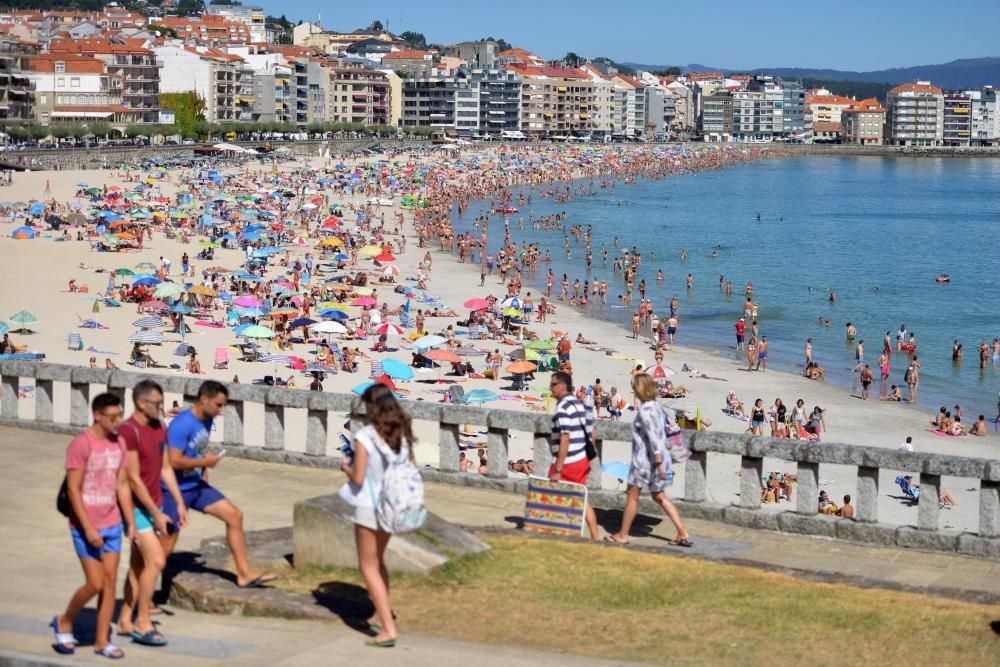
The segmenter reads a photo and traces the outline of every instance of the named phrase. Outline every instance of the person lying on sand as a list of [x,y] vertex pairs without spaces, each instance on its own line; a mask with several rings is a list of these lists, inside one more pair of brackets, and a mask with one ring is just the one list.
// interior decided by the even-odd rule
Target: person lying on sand
[[576,338],[576,343],[583,344],[597,344],[596,340],[592,340],[585,338],[581,331]]

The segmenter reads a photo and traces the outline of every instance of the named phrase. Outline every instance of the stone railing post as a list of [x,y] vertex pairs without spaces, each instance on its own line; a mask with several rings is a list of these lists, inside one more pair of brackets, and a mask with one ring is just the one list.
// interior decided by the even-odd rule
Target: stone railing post
[[50,423],[54,422],[54,406],[53,402],[54,384],[54,380],[42,379],[36,379],[35,398],[35,421],[41,423]]
[[244,431],[244,401],[240,400],[235,400],[231,398],[227,403],[223,414],[224,418],[223,433],[223,443],[227,446],[242,446],[245,444]]
[[592,438],[593,445],[597,455],[594,459],[590,460],[590,469],[586,485],[588,489],[594,490],[598,490],[602,488],[602,483],[603,439],[595,435]]
[[326,456],[328,434],[328,420],[329,414],[326,397],[321,393],[311,391],[307,403],[306,447],[305,454],[312,456]]
[[693,451],[690,458],[684,465],[685,482],[684,493],[684,500],[690,502],[703,502],[706,500],[707,480],[707,452],[701,451]]
[[980,537],[986,537],[995,538],[1000,537],[1000,481],[994,481],[982,479],[980,489],[980,500],[978,533]]
[[920,477],[920,494],[918,502],[918,529],[934,531],[938,530],[939,514],[940,514],[939,503],[940,475],[922,473]]
[[2,385],[0,385],[0,416],[6,419],[17,419],[18,415],[18,396],[20,377],[18,374],[11,372],[9,373],[4,373],[0,381],[2,381]]
[[455,472],[459,470],[459,459],[460,455],[459,438],[459,424],[454,424],[439,422],[439,467],[442,471]]
[[[442,406],[438,417],[439,433],[439,464],[442,470],[453,472],[459,470],[459,437],[461,423],[479,423],[476,425],[484,425],[487,413],[479,408],[468,406],[447,404]],[[478,461],[474,461],[473,469],[477,469]]]
[[271,450],[281,450],[285,449],[285,430],[284,426],[285,416],[285,407],[280,404],[268,402],[265,405],[265,438],[264,449]]
[[543,428],[544,417],[526,413],[496,410],[487,412],[488,473],[490,477],[504,478],[508,477],[509,441],[511,431],[534,434]]
[[[110,371],[106,369],[73,368],[70,377],[70,422],[73,426],[82,428],[88,426],[91,420],[90,397],[90,384],[101,384],[107,386],[110,375]],[[128,410],[128,406],[123,406],[123,410]]]
[[739,507],[747,509],[759,509],[761,504],[760,496],[761,492],[763,461],[760,457],[743,455],[741,459],[741,478]]
[[532,456],[536,475],[543,476],[547,476],[548,470],[551,465],[550,434],[542,432],[535,432],[533,435]]
[[859,465],[857,479],[857,508],[856,521],[867,523],[874,523],[878,521],[879,472],[879,468]]
[[487,448],[487,459],[488,477],[503,478],[507,477],[507,473],[509,438],[509,432],[507,428],[488,425]]
[[814,515],[818,513],[819,473],[819,464],[814,462],[804,462],[797,462],[796,506],[795,513],[803,515]]

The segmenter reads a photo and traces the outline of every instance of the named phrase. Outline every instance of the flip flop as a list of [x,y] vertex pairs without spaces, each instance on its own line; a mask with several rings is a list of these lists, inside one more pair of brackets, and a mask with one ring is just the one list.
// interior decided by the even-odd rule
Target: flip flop
[[607,534],[603,539],[603,541],[614,544],[621,545],[629,545],[629,540],[621,541],[614,538],[612,534]]
[[682,539],[673,539],[667,541],[669,545],[684,547],[688,548],[693,547],[693,543],[686,538]]
[[155,628],[145,633],[140,633],[137,629],[131,633],[131,637],[134,642],[141,645],[153,647],[161,647],[167,645],[167,640]]
[[125,658],[125,652],[120,648],[110,643],[99,649],[95,649],[94,653],[99,656],[114,660]]
[[237,588],[246,589],[259,588],[263,586],[263,584],[269,583],[277,580],[278,576],[271,574],[262,574],[246,584],[242,585],[237,584]]
[[[58,616],[54,616],[49,626],[53,629],[56,644],[52,645],[55,651],[63,655],[74,655],[77,641],[72,632],[66,633],[59,632]],[[67,644],[72,644],[72,646],[67,646]]]
[[365,642],[366,646],[372,647],[385,648],[391,648],[396,646],[396,640],[383,640],[381,641],[371,641]]

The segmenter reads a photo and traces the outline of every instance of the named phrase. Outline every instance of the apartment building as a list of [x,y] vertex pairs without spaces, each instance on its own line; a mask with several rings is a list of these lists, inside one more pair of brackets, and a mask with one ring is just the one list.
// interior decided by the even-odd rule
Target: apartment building
[[157,24],[174,30],[179,38],[185,40],[193,40],[200,44],[217,47],[222,47],[233,44],[249,44],[255,41],[264,42],[263,33],[259,40],[255,40],[249,26],[237,21],[232,21],[221,15],[206,14],[199,17],[163,17]]
[[35,95],[32,82],[25,73],[29,60],[39,52],[38,44],[24,42],[9,36],[0,36],[0,125],[25,124],[35,120]]
[[726,91],[718,91],[710,95],[702,97],[701,101],[702,107],[699,130],[705,142],[728,142],[732,140],[734,132],[734,102],[733,93]]
[[594,107],[594,84],[590,77],[580,69],[551,66],[508,65],[507,69],[521,76],[521,131],[532,136],[568,136],[589,135],[595,127],[592,117],[597,111]]
[[123,105],[123,83],[122,78],[108,74],[105,63],[95,58],[76,54],[40,54],[29,61],[27,75],[34,85],[36,102],[34,120],[44,126],[54,122],[69,122],[106,121],[118,126],[138,122],[140,111]]
[[491,40],[479,40],[462,42],[455,45],[451,54],[467,62],[470,69],[492,69],[499,66],[500,51],[498,42]]
[[503,131],[519,131],[521,126],[522,80],[518,74],[507,69],[485,68],[485,69],[470,69],[470,89],[478,100],[479,114],[477,132],[481,135],[499,137]]
[[797,81],[780,80],[780,84],[783,92],[782,109],[783,135],[786,140],[803,140],[806,134],[805,115],[805,92],[801,83]]
[[942,143],[946,146],[970,146],[972,129],[972,98],[970,94],[965,92],[946,92],[944,96],[943,121],[943,130]]
[[997,145],[1000,141],[1000,110],[997,92],[991,85],[979,90],[966,91],[971,100],[971,145],[976,146],[986,146]]
[[155,47],[156,58],[162,63],[160,87],[163,92],[195,92],[206,103],[205,114],[207,122],[220,123],[252,120],[254,91],[252,70],[239,55],[212,48],[188,46],[178,41]]
[[841,141],[845,144],[868,145],[883,145],[885,118],[885,110],[876,98],[869,98],[858,102],[841,112],[842,137]]
[[105,63],[107,74],[121,79],[123,84],[122,95],[123,106],[138,110],[138,123],[159,123],[160,65],[154,52],[147,41],[139,38],[121,38],[113,36],[75,40],[53,40],[49,45],[49,54],[73,53],[95,57]]
[[382,59],[382,66],[409,77],[425,77],[431,75],[434,67],[433,54],[428,51],[406,49],[388,53]]
[[[474,96],[470,90],[469,74],[462,68],[447,76],[430,76],[402,80],[403,97],[401,123],[405,127],[430,127],[444,130],[463,128],[467,130],[478,126],[479,112],[478,96]],[[462,117],[457,116],[459,91],[463,92],[461,109]],[[460,117],[464,121],[461,125],[457,122]]]
[[254,93],[251,111],[254,121],[264,123],[280,123],[284,124],[293,123],[295,119],[294,110],[295,105],[292,69],[289,65],[278,62],[270,65],[265,69],[255,71],[253,78],[253,89]]
[[266,14],[263,8],[257,6],[228,4],[218,5],[220,4],[206,4],[205,12],[206,16],[217,16],[228,22],[243,24],[249,33],[250,43],[263,43],[267,41],[266,20]]
[[620,98],[623,108],[621,118],[623,131],[621,136],[631,139],[636,139],[646,136],[647,131],[646,122],[646,99],[645,92],[646,84],[630,76],[622,74],[617,74],[611,79],[622,93]]
[[903,146],[936,146],[942,144],[944,133],[944,96],[940,88],[927,81],[918,81],[894,87],[887,93],[886,136],[889,144]]
[[330,78],[326,66],[326,60],[319,58],[304,58],[298,57],[292,59],[290,64],[293,68],[295,111],[294,122],[300,126],[316,123],[328,122],[329,118],[327,105]]
[[854,99],[832,94],[827,91],[823,93],[806,96],[804,102],[810,113],[813,123],[820,122],[827,122],[842,123],[841,115],[844,110],[852,107],[855,103]]
[[330,66],[329,71],[329,97],[327,104],[330,122],[355,123],[369,125],[388,125],[390,121],[391,91],[387,76],[384,72],[358,67],[342,67]]

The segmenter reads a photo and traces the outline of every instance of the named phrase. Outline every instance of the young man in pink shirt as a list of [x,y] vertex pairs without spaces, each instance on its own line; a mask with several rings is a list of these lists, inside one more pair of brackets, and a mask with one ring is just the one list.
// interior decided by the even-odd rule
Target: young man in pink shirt
[[[93,424],[78,435],[68,446],[65,461],[67,494],[71,508],[69,515],[71,536],[87,580],[73,595],[64,613],[53,617],[51,625],[56,639],[54,649],[61,654],[74,654],[77,642],[73,634],[73,623],[76,616],[95,595],[99,596],[94,649],[96,654],[113,659],[124,658],[124,651],[110,643],[110,625],[115,603],[116,579],[122,542],[122,515],[119,504],[128,517],[133,513],[132,497],[125,466],[125,450],[115,435],[122,416],[122,402],[115,394],[105,393],[97,396],[92,402]],[[135,537],[130,527],[128,538]]]

